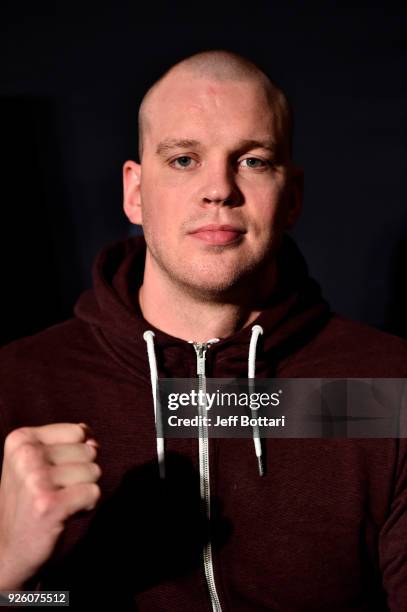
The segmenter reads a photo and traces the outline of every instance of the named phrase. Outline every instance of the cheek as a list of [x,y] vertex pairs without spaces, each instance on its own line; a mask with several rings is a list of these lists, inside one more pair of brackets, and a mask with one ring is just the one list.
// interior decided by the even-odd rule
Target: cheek
[[155,187],[154,181],[150,179],[144,180],[141,186],[141,203],[143,214],[143,218],[144,224],[157,224],[163,216],[165,206],[160,206],[160,203],[165,201],[163,197],[164,195],[156,185]]
[[142,197],[142,224],[145,235],[156,242],[162,240],[165,236],[167,241],[171,236],[175,235],[175,230],[178,224],[176,207],[170,199],[167,191],[162,192],[158,188]]
[[186,209],[186,204],[187,194],[189,193],[188,186],[180,173],[168,174],[161,172],[150,172],[144,179],[141,185],[141,199],[143,208],[148,219],[153,219],[158,224],[163,225],[166,223],[175,223],[176,219],[181,219]]
[[286,198],[284,189],[271,189],[267,192],[257,193],[255,198],[251,199],[251,206],[248,206],[247,215],[251,229],[251,233],[253,240],[253,245],[257,244],[260,249],[261,245],[268,244],[272,240],[276,240],[278,236],[284,232],[286,227]]
[[273,226],[279,223],[284,214],[285,207],[285,201],[284,192],[271,189],[265,192],[255,194],[251,200],[252,204],[248,210],[248,215],[254,225],[258,228],[260,232],[268,231]]

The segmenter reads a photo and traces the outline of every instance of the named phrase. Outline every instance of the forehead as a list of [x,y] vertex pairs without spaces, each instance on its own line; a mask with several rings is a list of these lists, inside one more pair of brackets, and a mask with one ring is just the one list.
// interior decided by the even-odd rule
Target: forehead
[[167,138],[187,137],[207,141],[215,139],[230,140],[234,138],[254,138],[267,134],[274,137],[276,121],[275,113],[265,90],[261,83],[255,80],[239,81],[219,81],[206,78],[194,78],[176,75],[161,82],[153,92],[145,113],[147,132],[146,144]]

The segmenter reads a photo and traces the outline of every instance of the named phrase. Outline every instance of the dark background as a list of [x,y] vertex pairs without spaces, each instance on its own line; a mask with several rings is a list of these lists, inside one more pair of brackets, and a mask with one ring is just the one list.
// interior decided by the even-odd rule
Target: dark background
[[0,343],[29,334],[70,316],[78,294],[91,284],[91,264],[97,252],[106,243],[128,235],[131,229],[122,211],[121,165],[127,158],[137,158],[137,107],[146,89],[171,64],[192,53],[208,48],[227,48],[241,53],[260,64],[287,92],[296,115],[295,158],[306,170],[304,215],[294,233],[312,271],[336,311],[401,336],[407,336],[406,312],[407,212],[405,196],[406,166],[406,82],[405,11],[401,3],[269,2],[234,3],[228,10],[201,3],[152,3],[150,7],[136,2],[70,4],[2,3],[0,10],[1,299],[2,309]]

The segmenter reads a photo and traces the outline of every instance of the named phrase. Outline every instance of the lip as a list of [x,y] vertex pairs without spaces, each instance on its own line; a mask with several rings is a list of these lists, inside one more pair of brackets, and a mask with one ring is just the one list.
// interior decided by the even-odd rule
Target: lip
[[237,241],[245,232],[245,230],[239,227],[227,224],[209,224],[198,228],[190,232],[191,236],[209,244],[216,245],[226,245]]

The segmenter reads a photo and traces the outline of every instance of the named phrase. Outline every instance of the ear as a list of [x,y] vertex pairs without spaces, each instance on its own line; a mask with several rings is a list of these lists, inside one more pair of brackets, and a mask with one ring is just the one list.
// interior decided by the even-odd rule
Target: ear
[[141,178],[141,165],[133,161],[129,160],[124,163],[123,170],[123,191],[124,197],[123,204],[124,212],[131,223],[142,225],[142,213],[140,188]]
[[289,189],[288,202],[288,207],[286,221],[286,229],[289,230],[295,225],[301,213],[303,201],[304,181],[304,173],[302,168],[298,167],[292,167],[291,171],[290,182],[291,184]]

